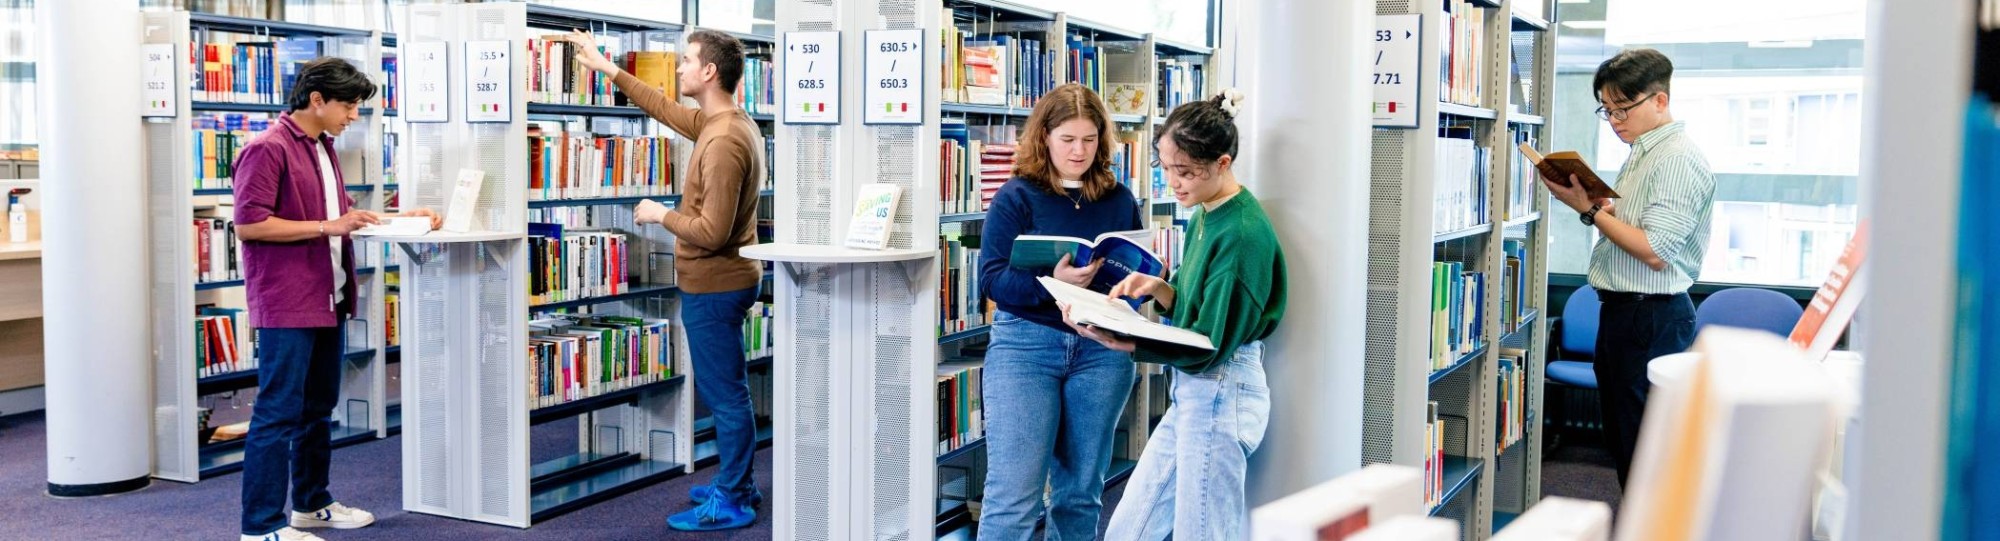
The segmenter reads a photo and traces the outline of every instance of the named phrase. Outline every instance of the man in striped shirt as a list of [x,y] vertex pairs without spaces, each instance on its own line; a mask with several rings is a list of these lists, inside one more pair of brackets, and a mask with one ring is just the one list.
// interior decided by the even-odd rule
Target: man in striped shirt
[[1555,198],[1580,213],[1580,219],[1601,233],[1592,253],[1587,279],[1602,301],[1594,367],[1599,386],[1605,433],[1615,459],[1621,486],[1626,480],[1637,441],[1649,386],[1645,370],[1650,359],[1687,350],[1694,339],[1694,307],[1686,292],[1698,276],[1709,234],[1715,182],[1706,159],[1669,111],[1672,64],[1666,56],[1652,48],[1623,51],[1600,65],[1592,83],[1600,106],[1596,112],[1633,149],[1614,184],[1624,201],[1591,200],[1574,180],[1567,186],[1543,180]]

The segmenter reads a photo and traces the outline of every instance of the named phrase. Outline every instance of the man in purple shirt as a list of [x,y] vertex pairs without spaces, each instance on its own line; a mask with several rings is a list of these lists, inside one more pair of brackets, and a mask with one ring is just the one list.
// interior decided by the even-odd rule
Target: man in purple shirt
[[[246,442],[243,464],[241,540],[286,541],[322,539],[294,528],[360,528],[374,522],[372,514],[338,504],[327,491],[330,456],[330,420],[341,378],[341,322],[355,313],[354,258],[349,233],[380,221],[382,214],[351,208],[332,141],[358,118],[358,106],[376,92],[376,84],[346,60],[328,57],[304,63],[289,94],[290,111],[245,146],[237,159],[234,191],[236,228],[241,239],[250,319],[259,336],[259,392]],[[415,209],[403,215],[429,217],[435,229],[439,218],[428,209]],[[293,508],[288,527],[283,515],[288,486]]]

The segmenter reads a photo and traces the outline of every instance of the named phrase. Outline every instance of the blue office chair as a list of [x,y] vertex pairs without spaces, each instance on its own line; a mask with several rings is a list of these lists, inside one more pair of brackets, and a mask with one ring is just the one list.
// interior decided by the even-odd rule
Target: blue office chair
[[1695,328],[1697,335],[1709,325],[1717,325],[1766,331],[1782,337],[1788,337],[1802,315],[1803,310],[1799,303],[1789,296],[1772,290],[1755,288],[1732,288],[1719,291],[1707,297],[1695,311]]
[[1556,448],[1564,434],[1574,432],[1597,433],[1602,429],[1601,410],[1597,394],[1598,385],[1594,370],[1595,342],[1598,334],[1601,304],[1597,293],[1588,285],[1576,290],[1567,300],[1561,317],[1551,320],[1553,327],[1551,340],[1555,342],[1554,354],[1545,366],[1545,377],[1550,389],[1562,392],[1551,396],[1547,425],[1552,425],[1557,438],[1551,440],[1550,449]]

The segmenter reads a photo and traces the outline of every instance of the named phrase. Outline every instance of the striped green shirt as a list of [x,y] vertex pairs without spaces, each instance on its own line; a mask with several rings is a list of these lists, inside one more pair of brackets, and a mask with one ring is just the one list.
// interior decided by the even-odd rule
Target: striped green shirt
[[1600,290],[1653,294],[1685,293],[1698,277],[1709,236],[1716,181],[1704,156],[1684,130],[1683,122],[1676,121],[1649,131],[1638,138],[1614,185],[1623,198],[1616,202],[1617,219],[1642,229],[1653,252],[1668,264],[1664,270],[1655,271],[1601,235],[1593,248],[1588,274],[1589,285]]

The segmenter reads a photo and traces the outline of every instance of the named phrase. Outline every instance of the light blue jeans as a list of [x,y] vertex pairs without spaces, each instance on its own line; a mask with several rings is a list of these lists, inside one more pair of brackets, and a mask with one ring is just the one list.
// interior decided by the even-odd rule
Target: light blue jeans
[[1136,368],[1128,354],[1111,350],[1091,340],[998,311],[983,371],[982,389],[987,435],[988,470],[977,536],[982,541],[1023,541],[1031,538],[1044,507],[1044,493],[1047,486],[1048,540],[1095,540],[1101,511],[1105,479],[1112,456],[1115,430],[1135,380]]
[[1269,420],[1270,394],[1263,365],[1263,343],[1253,342],[1237,347],[1230,360],[1197,375],[1174,371],[1171,407],[1153,433],[1113,515],[1105,537],[1114,541],[1166,539],[1170,533],[1178,540],[1231,540],[1248,538],[1245,484],[1248,458],[1260,445]]

